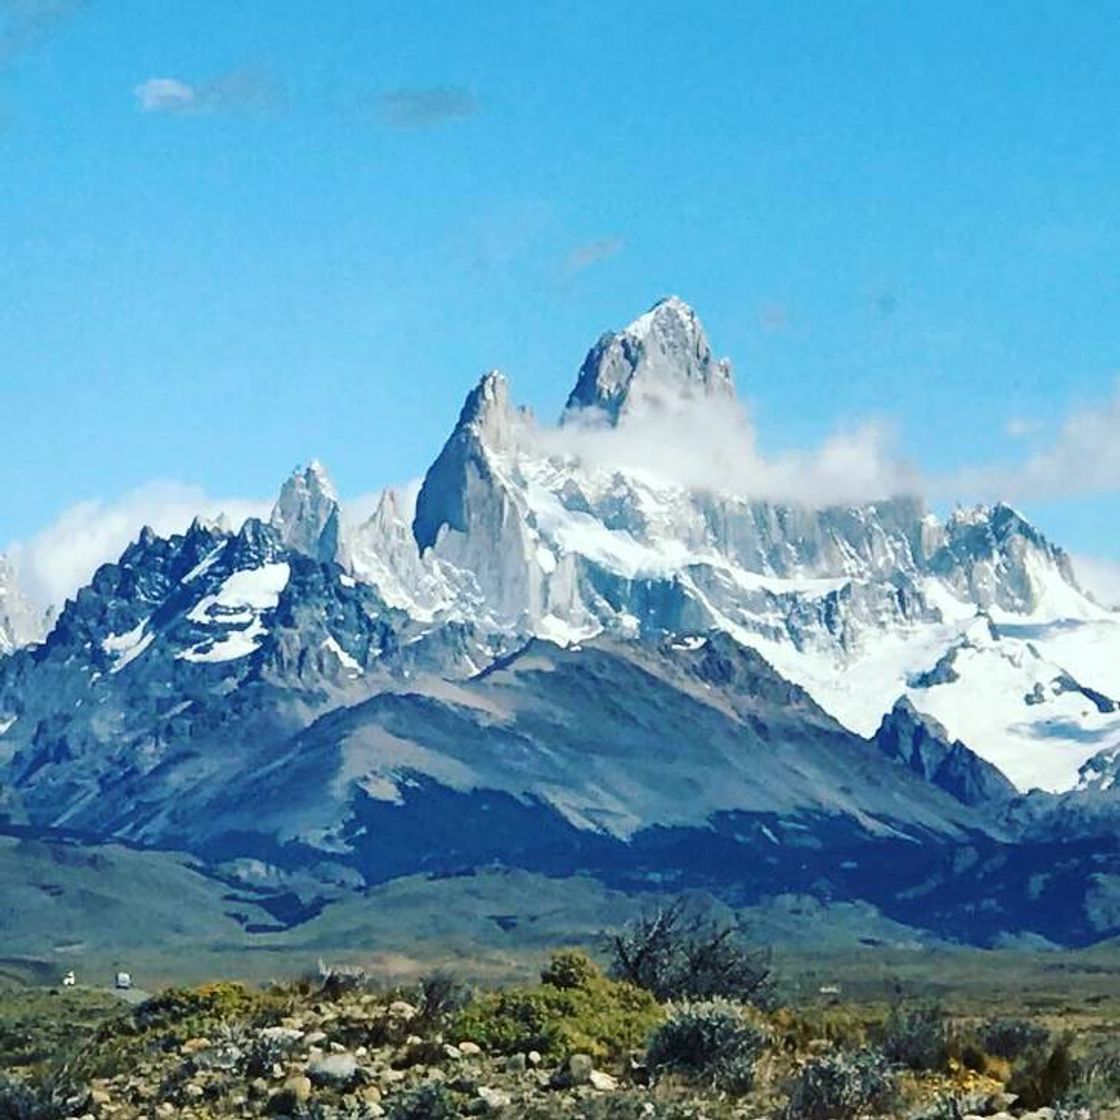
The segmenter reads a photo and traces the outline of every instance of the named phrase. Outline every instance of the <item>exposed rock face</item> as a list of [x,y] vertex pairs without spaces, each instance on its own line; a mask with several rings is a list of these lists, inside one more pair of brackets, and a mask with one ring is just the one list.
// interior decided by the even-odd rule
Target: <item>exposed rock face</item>
[[886,755],[900,762],[967,805],[989,805],[1008,801],[1017,795],[1015,787],[997,768],[986,762],[959,741],[952,741],[944,728],[932,718],[919,713],[908,699],[902,697],[884,718],[874,738],[875,745]]
[[[328,858],[347,882],[505,859],[551,872],[597,867],[606,876],[699,875],[718,854],[755,890],[812,892],[843,850],[918,852],[905,875],[932,874],[949,847],[979,835],[989,847],[1013,834],[1046,839],[1110,819],[1120,733],[1120,657],[1120,622],[1080,592],[1068,557],[1006,505],[957,512],[943,523],[910,495],[820,509],[681,482],[674,474],[582,453],[588,436],[616,449],[681,408],[736,408],[729,365],[715,359],[695,313],[672,298],[597,344],[582,367],[561,428],[542,430],[513,405],[505,378],[488,372],[470,393],[448,440],[419,487],[385,492],[364,525],[347,526],[326,471],[314,462],[287,479],[268,523],[250,518],[238,532],[200,521],[166,540],[147,529],[68,603],[43,643],[26,649],[28,626],[8,568],[0,568],[0,811],[7,820],[184,848],[231,863],[251,857],[318,867]],[[881,862],[856,859],[841,881],[852,898],[886,897]],[[1012,798],[1015,788],[1064,789],[1086,787],[1064,799]]]
[[333,561],[339,559],[340,535],[340,510],[337,493],[325,470],[316,459],[305,467],[294,472],[284,484],[271,515],[270,522],[285,546],[324,561]]
[[612,426],[644,412],[671,409],[682,401],[699,397],[734,398],[734,390],[730,362],[714,359],[708,339],[695,311],[677,297],[669,297],[659,302],[621,332],[604,334],[589,352],[579,372],[577,382],[567,401],[566,416],[586,410],[596,410]]

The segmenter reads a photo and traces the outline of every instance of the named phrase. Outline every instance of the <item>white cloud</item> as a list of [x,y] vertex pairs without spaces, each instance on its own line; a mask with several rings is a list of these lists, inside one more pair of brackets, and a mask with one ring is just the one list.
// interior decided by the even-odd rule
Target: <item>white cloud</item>
[[175,77],[151,77],[134,87],[134,93],[141,108],[146,112],[160,112],[180,115],[221,112],[260,112],[278,108],[286,98],[283,83],[266,69],[240,68],[194,85]]
[[53,523],[28,540],[13,543],[8,550],[26,594],[39,605],[60,604],[87,582],[99,564],[116,560],[144,525],[150,525],[160,536],[183,531],[196,516],[215,518],[224,513],[236,527],[248,517],[267,515],[272,503],[210,497],[200,487],[172,482],[151,482],[110,501],[90,500],[69,507]]
[[134,92],[143,110],[147,112],[186,112],[196,107],[197,101],[195,90],[189,85],[177,79],[171,78],[150,78],[134,88]]
[[869,501],[920,489],[918,474],[895,454],[890,428],[872,422],[832,436],[815,449],[771,455],[761,453],[747,411],[739,404],[720,397],[688,401],[669,410],[649,410],[635,424],[624,421],[616,429],[578,416],[560,428],[538,428],[532,433],[546,453],[572,456],[598,467],[639,469],[686,487],[712,489],[748,497],[817,505]]
[[937,482],[936,487],[946,495],[973,495],[986,499],[995,497],[1013,501],[1030,500],[1048,500],[1116,492],[1120,489],[1120,388],[1118,382],[1111,397],[1104,399],[1098,407],[1077,409],[1066,417],[1053,440],[1019,462],[966,468]]
[[1020,439],[1034,434],[1042,428],[1041,422],[1021,417],[1012,417],[1006,421],[1004,428],[1005,434],[1012,438]]
[[1120,608],[1120,562],[1099,557],[1077,554],[1072,557],[1075,573],[1081,586],[1092,594],[1102,605],[1112,608]]

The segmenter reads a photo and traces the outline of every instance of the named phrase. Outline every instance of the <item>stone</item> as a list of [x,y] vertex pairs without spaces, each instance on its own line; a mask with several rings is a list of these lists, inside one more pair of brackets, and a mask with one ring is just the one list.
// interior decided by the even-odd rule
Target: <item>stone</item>
[[297,1028],[282,1025],[265,1028],[259,1032],[261,1038],[274,1043],[284,1050],[292,1050],[300,1040],[304,1038],[304,1031]]
[[605,1072],[597,1070],[592,1070],[589,1076],[588,1081],[592,1088],[601,1091],[614,1091],[618,1086],[618,1082],[616,1078]]
[[527,1061],[530,1066],[536,1067],[540,1065],[543,1059],[541,1054],[535,1050],[530,1050],[526,1056]]
[[468,1040],[464,1040],[457,1043],[457,1047],[462,1055],[465,1057],[479,1056],[482,1052],[481,1046],[474,1042]]
[[199,1053],[209,1048],[211,1044],[210,1040],[205,1037],[195,1037],[185,1041],[180,1048],[180,1052],[185,1055],[191,1055]]
[[329,1085],[338,1087],[347,1085],[356,1078],[359,1068],[358,1060],[351,1052],[341,1052],[315,1058],[308,1064],[307,1075],[314,1084]]
[[193,1100],[198,1100],[202,1098],[204,1094],[202,1086],[194,1082],[188,1082],[184,1088],[184,1094],[189,1098]]
[[401,1000],[397,1000],[390,1003],[388,1009],[389,1014],[393,1017],[402,1019],[406,1021],[410,1020],[416,1017],[417,1011],[415,1007],[406,1001]]
[[511,1102],[509,1094],[497,1089],[485,1086],[480,1086],[477,1091],[477,1097],[467,1106],[472,1114],[482,1114],[499,1111],[509,1106]]
[[507,1058],[505,1064],[505,1071],[512,1074],[521,1073],[526,1070],[528,1063],[527,1056],[523,1053],[516,1053]]
[[457,1047],[451,1044],[444,1044],[442,1047],[443,1056],[449,1060],[455,1061],[460,1060],[463,1056],[462,1051]]
[[568,1083],[572,1085],[581,1085],[590,1083],[591,1076],[594,1071],[594,1065],[590,1055],[579,1053],[571,1055],[565,1067]]
[[284,1082],[283,1091],[288,1092],[297,1103],[304,1103],[310,1098],[312,1091],[312,1082],[306,1075],[293,1075]]

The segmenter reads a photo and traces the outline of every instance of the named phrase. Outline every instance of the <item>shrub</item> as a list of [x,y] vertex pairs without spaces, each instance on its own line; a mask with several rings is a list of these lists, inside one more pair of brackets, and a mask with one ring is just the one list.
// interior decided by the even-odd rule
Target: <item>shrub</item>
[[543,984],[563,989],[586,988],[601,975],[599,968],[584,951],[577,949],[564,949],[553,954],[549,962],[541,971],[541,980]]
[[983,1025],[978,1033],[984,1050],[991,1055],[1008,1060],[1018,1059],[1029,1051],[1046,1045],[1050,1036],[1049,1030],[1040,1024],[1020,1019],[999,1019]]
[[426,1082],[410,1090],[396,1094],[387,1101],[385,1110],[388,1120],[453,1120],[457,1115],[457,1110],[450,1093],[443,1084],[435,1082]]
[[327,999],[336,1000],[349,993],[367,990],[370,986],[370,978],[361,966],[348,964],[328,965],[321,959],[318,963],[318,972],[320,983],[320,992]]
[[653,1099],[648,1092],[621,1091],[581,1100],[573,1113],[561,1099],[538,1103],[530,1103],[509,1114],[521,1120],[731,1120],[737,1116],[731,1102],[694,1099],[668,1099],[662,1094]]
[[651,1036],[646,1055],[647,1064],[654,1073],[669,1071],[678,1072],[707,1083],[719,1090],[740,1094],[747,1092],[753,1084],[755,1065],[765,1046],[766,1036],[758,1027],[746,1020],[741,1008],[725,1000],[712,1000],[681,1005],[670,1012],[670,1016]]
[[717,922],[705,911],[692,908],[686,900],[680,899],[668,906],[639,917],[613,937],[612,975],[651,992],[658,1000],[706,999],[719,996],[765,1007],[773,998],[770,951],[747,945],[737,927]]
[[418,1016],[421,1022],[431,1024],[462,1010],[470,1000],[470,989],[449,972],[438,970],[422,977],[417,987],[416,1002]]
[[455,1019],[452,1029],[456,1038],[470,1039],[497,1053],[515,1053],[535,1049],[551,1057],[562,1058],[581,1051],[597,1059],[615,1059],[644,1044],[650,1031],[664,1015],[651,995],[631,985],[596,976],[579,988],[562,988],[551,985],[483,993],[471,1002]]
[[169,988],[138,1006],[134,1016],[135,1025],[143,1030],[178,1028],[187,1032],[202,1025],[214,1026],[235,1017],[243,1017],[253,1008],[258,998],[241,985],[223,982],[192,988]]
[[935,1072],[947,1069],[950,1056],[951,1033],[949,1021],[939,1009],[930,1008],[907,1011],[896,1007],[891,1013],[882,1031],[882,1051],[889,1062],[906,1067],[917,1072]]
[[791,1120],[846,1120],[871,1112],[884,1112],[890,1110],[896,1095],[896,1083],[886,1056],[873,1048],[854,1052],[839,1052],[812,1059],[803,1065],[790,1087],[787,1115]]
[[60,1120],[74,1113],[84,1111],[85,1093],[77,1090],[62,1079],[53,1077],[34,1085],[0,1074],[0,1120]]
[[1036,1047],[1023,1056],[1013,1068],[1007,1089],[1019,1097],[1017,1104],[1028,1111],[1055,1105],[1069,1096],[1074,1088],[1078,1072],[1071,1053],[1070,1040],[1066,1037],[1061,1037],[1050,1046]]
[[779,1009],[769,1016],[777,1048],[793,1054],[802,1054],[823,1041],[839,1047],[860,1048],[868,1042],[869,1015],[856,1009],[844,1007]]
[[1075,1084],[1060,1103],[1067,1106],[1067,1111],[1076,1106],[1086,1107],[1095,1113],[1105,1108],[1114,1108],[1120,1100],[1120,1050],[1114,1037],[1096,1038],[1078,1060]]

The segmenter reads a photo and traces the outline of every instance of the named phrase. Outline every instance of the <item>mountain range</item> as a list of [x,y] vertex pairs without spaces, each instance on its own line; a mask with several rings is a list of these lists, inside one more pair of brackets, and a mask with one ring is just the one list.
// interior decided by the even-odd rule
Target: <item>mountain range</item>
[[1070,557],[1008,505],[957,510],[942,520],[910,493],[823,506],[767,494],[735,452],[746,430],[730,362],[716,358],[695,311],[673,296],[590,348],[556,426],[515,407],[504,376],[488,372],[468,394],[456,425],[418,487],[384,491],[368,520],[351,524],[324,467],[314,460],[285,481],[270,518],[235,525],[201,520],[167,538],[147,530],[45,622],[25,600],[12,565],[0,561],[0,823],[10,832],[187,853],[221,881],[295,894],[312,909],[403,876],[468,874],[490,867],[595,879],[618,891],[705,889],[733,906],[756,907],[794,892],[836,905],[855,903],[918,934],[978,944],[1084,944],[1120,933],[1120,787],[1120,617],[1080,588]]

